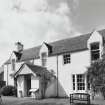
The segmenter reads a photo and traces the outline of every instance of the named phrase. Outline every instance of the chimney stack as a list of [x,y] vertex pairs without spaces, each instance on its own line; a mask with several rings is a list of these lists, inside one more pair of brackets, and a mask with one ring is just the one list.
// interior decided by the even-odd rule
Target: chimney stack
[[15,43],[17,52],[19,52],[23,51],[24,46],[23,45],[21,42],[17,42]]

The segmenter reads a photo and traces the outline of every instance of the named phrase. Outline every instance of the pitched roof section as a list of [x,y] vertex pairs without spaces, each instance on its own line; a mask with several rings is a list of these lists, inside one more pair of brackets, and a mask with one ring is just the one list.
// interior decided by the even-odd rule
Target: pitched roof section
[[[63,53],[68,52],[72,52],[79,51],[87,49],[87,41],[89,38],[91,34],[90,33],[88,34],[79,36],[71,38],[61,40],[50,43],[47,44],[51,47],[49,48],[52,48],[50,54],[49,52],[49,56],[53,56],[54,55]],[[23,50],[20,60],[20,61],[24,61],[34,59],[38,59],[39,58],[39,54],[41,46],[36,46],[38,47],[35,47]],[[10,60],[8,60],[4,63],[6,64],[10,63]]]
[[[72,52],[82,50],[87,49],[87,40],[89,39],[90,35],[91,34],[85,34],[87,35],[83,35],[76,37],[62,40],[51,43],[48,44],[51,46],[52,46],[52,50],[50,54],[49,53],[50,56],[63,53],[66,52]],[[37,46],[39,47],[36,47],[24,50],[21,58],[20,61],[23,61],[31,59],[35,59],[39,58],[39,53],[41,46]]]
[[79,51],[87,49],[87,41],[89,38],[91,34],[85,34],[87,35],[83,35],[71,38],[58,41],[54,42],[49,45],[52,45],[53,46],[52,50],[52,54],[50,55],[60,54],[66,52],[72,52]]
[[38,76],[43,76],[43,74],[46,78],[47,79],[51,79],[49,78],[53,76],[53,74],[52,74],[44,67],[40,66],[27,63],[24,63],[24,64],[23,63],[17,72],[15,72],[14,76],[17,76],[20,70],[23,69],[24,65],[26,65],[30,70]]
[[35,47],[23,50],[22,55],[20,61],[30,60],[31,59],[35,59],[39,58],[39,53],[41,46],[36,46],[38,47]]

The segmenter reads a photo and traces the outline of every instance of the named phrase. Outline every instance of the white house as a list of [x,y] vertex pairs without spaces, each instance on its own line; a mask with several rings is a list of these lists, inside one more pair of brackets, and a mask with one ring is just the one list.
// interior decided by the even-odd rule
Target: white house
[[95,31],[91,33],[88,34],[75,37],[57,41],[50,43],[45,43],[45,41],[42,45],[38,46],[28,49],[24,49],[22,44],[20,42],[16,43],[17,47],[17,51],[13,51],[10,57],[4,64],[4,81],[6,81],[6,85],[13,85],[17,86],[17,90],[18,96],[19,97],[23,96],[24,97],[30,96],[30,92],[32,97],[36,97],[36,93],[39,97],[68,97],[70,93],[79,92],[89,92],[89,86],[87,77],[86,72],[92,61],[94,61],[100,58],[103,52],[103,48],[105,37],[105,29],[103,30]]

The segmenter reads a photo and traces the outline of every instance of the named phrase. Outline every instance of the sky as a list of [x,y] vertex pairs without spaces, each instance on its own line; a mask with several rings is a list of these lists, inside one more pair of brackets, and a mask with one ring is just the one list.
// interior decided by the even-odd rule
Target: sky
[[15,43],[19,41],[24,45],[24,49],[25,49],[39,45],[43,43],[44,42],[51,42],[57,40],[59,40],[65,38],[72,37],[86,33],[93,31],[95,29],[101,29],[105,28],[105,11],[104,13],[105,7],[105,0],[0,0],[0,65],[2,65],[9,57],[12,51],[17,49],[16,48]]

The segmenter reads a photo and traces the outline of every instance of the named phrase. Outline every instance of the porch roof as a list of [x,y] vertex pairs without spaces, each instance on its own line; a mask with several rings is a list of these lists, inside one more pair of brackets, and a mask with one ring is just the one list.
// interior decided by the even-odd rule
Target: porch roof
[[54,75],[48,71],[45,67],[40,66],[31,64],[32,63],[25,63],[23,64],[22,64],[18,71],[15,73],[14,72],[14,77],[17,77],[22,70],[25,66],[25,65],[34,73],[38,76],[42,76],[43,75],[48,79],[49,79]]

